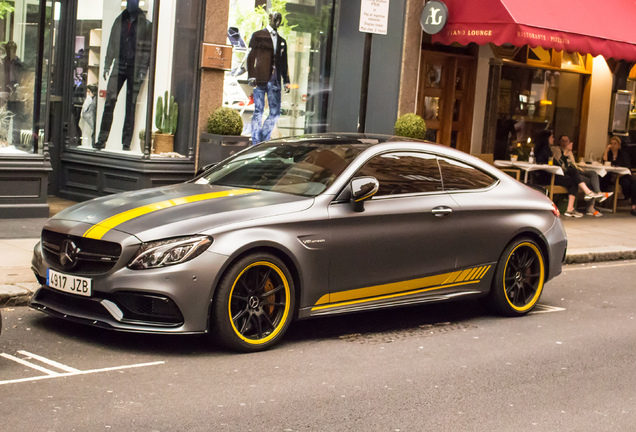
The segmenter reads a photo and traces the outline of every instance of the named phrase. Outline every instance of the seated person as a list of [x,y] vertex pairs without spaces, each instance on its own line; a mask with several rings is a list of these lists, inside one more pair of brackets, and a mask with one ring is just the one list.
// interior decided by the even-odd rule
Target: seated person
[[553,157],[552,148],[554,145],[554,136],[551,130],[546,129],[542,131],[536,136],[535,141],[535,146],[534,150],[537,164],[548,164],[549,157]]
[[[537,164],[548,164],[549,158],[553,157],[552,148],[554,144],[554,136],[551,130],[545,129],[547,130],[540,131],[534,138],[535,145],[534,150]],[[549,184],[551,180],[551,176],[548,172],[539,170],[533,172],[533,182],[542,185]]]
[[600,189],[599,176],[593,171],[583,171],[576,163],[572,151],[573,144],[566,135],[562,135],[559,139],[559,144],[552,149],[554,160],[564,170],[564,176],[556,176],[555,183],[565,187],[568,191],[568,204],[567,209],[564,215],[568,217],[580,217],[584,216],[574,208],[576,194],[579,188],[583,191],[587,205],[586,214],[590,216],[599,217],[604,215],[594,208],[595,200],[603,201],[613,194],[611,193],[602,193]]
[[[612,136],[603,156],[603,162],[611,162],[611,165],[617,167],[624,167],[631,170],[631,163],[628,155],[621,147],[621,139],[617,136]],[[630,198],[631,208],[631,214],[636,216],[636,175],[624,175],[619,177],[619,183],[621,186],[624,196]],[[607,183],[611,182],[613,185],[616,173],[612,176],[607,176],[603,178]]]

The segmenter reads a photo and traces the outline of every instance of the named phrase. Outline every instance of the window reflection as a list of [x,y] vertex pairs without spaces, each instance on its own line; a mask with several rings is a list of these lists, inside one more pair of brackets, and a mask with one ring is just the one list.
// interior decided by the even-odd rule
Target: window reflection
[[439,120],[440,98],[438,97],[432,97],[428,96],[424,98],[424,106],[425,110],[424,117],[425,120]]
[[147,77],[151,53],[150,48],[152,32],[152,1],[129,0],[125,2],[102,2],[98,4],[93,0],[78,0],[78,4],[72,76],[72,118],[71,143],[81,147],[140,153],[144,150],[139,141],[139,133],[145,126],[146,111]]
[[34,124],[34,95],[38,52],[39,2],[32,2],[24,0],[17,0],[13,2],[3,2],[3,7],[0,11],[0,40],[5,41],[0,44],[0,154],[27,154],[34,152],[33,134]]
[[[289,3],[297,3],[291,7],[282,2],[273,5],[271,12],[281,13],[282,20],[275,33],[286,41],[288,72],[290,80],[289,93],[281,90],[280,103],[275,99],[281,115],[274,121],[275,115],[269,120],[265,135],[269,133],[271,126],[271,138],[317,132],[325,132],[329,128],[327,112],[331,88],[329,82],[330,72],[329,59],[333,35],[333,0],[298,0]],[[233,45],[232,70],[225,73],[224,88],[224,105],[231,107],[241,114],[244,127],[241,135],[254,137],[253,130],[260,130],[257,123],[259,118],[266,123],[271,111],[266,103],[261,109],[260,94],[254,95],[256,89],[249,82],[249,78],[255,78],[255,69],[250,72],[246,58],[246,51],[256,33],[267,29],[269,22],[268,14],[262,4],[253,0],[233,0],[228,21],[228,44]],[[259,53],[265,48],[259,43]],[[256,58],[254,52],[250,58]]]
[[422,153],[393,153],[375,157],[366,163],[355,176],[373,176],[379,181],[380,187],[377,196],[440,191],[442,188],[440,171],[435,156]]

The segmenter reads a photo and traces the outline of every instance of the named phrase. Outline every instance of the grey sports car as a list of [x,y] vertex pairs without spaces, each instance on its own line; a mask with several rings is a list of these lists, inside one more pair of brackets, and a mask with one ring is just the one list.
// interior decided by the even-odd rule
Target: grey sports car
[[31,307],[57,316],[97,326],[126,331],[173,333],[211,333],[221,342],[239,351],[263,350],[280,341],[292,320],[319,316],[453,299],[467,296],[486,297],[498,313],[514,316],[527,314],[536,305],[546,282],[561,272],[567,241],[558,210],[548,198],[473,156],[439,145],[386,136],[347,134],[322,134],[270,141],[248,149],[210,168],[187,183],[102,197],[70,207],[49,220],[34,251],[33,269],[41,286],[31,300]]

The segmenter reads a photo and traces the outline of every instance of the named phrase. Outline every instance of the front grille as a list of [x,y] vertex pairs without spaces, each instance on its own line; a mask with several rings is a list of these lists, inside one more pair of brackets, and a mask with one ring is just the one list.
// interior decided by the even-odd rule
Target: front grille
[[[116,243],[63,234],[47,230],[43,230],[42,235],[42,243],[43,255],[48,265],[56,270],[70,274],[87,275],[94,275],[103,274],[112,269],[120,257],[122,249],[120,244]],[[75,265],[70,268],[63,266],[60,261],[60,251],[65,240],[71,240],[77,248]]]

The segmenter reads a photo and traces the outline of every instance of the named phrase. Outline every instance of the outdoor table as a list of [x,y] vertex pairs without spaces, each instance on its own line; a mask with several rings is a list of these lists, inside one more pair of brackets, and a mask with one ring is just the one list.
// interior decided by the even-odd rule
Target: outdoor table
[[627,168],[623,167],[618,167],[602,165],[598,162],[593,162],[589,164],[587,163],[579,163],[578,165],[581,169],[586,170],[591,170],[596,172],[600,177],[604,177],[608,173],[613,173],[617,174],[616,176],[614,188],[614,195],[612,209],[613,212],[616,212],[618,196],[618,192],[619,178],[624,175],[631,175],[631,171]]
[[562,168],[558,165],[540,164],[536,164],[520,161],[496,160],[493,165],[500,167],[514,167],[522,170],[525,172],[524,177],[524,183],[527,184],[528,180],[528,173],[534,171],[542,171],[549,172],[551,175],[549,190],[549,195],[550,199],[553,199],[553,194],[555,175],[564,175]]

